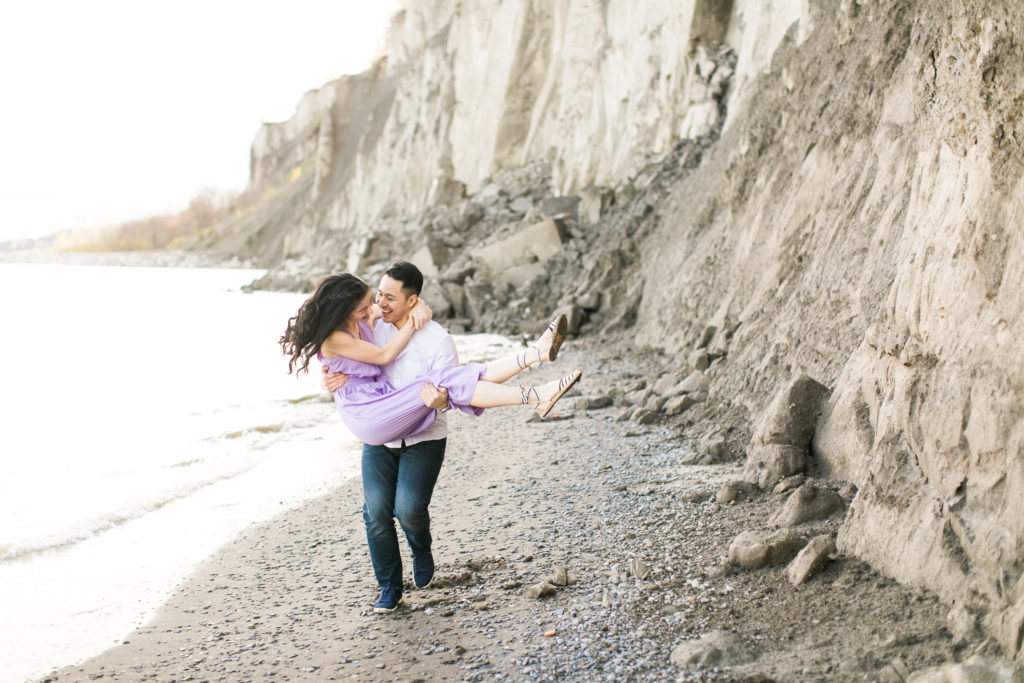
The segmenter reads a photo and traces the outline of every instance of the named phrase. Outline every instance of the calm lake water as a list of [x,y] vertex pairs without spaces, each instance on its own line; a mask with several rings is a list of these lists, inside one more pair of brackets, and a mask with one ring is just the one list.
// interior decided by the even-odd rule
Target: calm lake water
[[[0,680],[25,680],[91,656],[120,642],[129,631],[144,623],[197,564],[244,529],[325,492],[358,473],[359,443],[346,431],[318,384],[318,366],[306,377],[289,376],[277,342],[287,320],[304,300],[305,295],[261,292],[246,294],[239,289],[263,273],[249,270],[0,264],[0,310],[4,319],[0,343],[0,573]],[[511,341],[490,334],[455,337],[463,361],[486,360],[513,348]]]

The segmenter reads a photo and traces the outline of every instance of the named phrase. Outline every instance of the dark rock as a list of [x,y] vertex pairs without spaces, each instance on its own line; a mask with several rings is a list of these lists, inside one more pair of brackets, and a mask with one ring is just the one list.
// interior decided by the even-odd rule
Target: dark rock
[[579,196],[563,196],[559,197],[550,197],[542,200],[540,206],[541,213],[546,217],[552,218],[560,216],[568,216],[573,222],[578,222],[578,209],[581,199]]

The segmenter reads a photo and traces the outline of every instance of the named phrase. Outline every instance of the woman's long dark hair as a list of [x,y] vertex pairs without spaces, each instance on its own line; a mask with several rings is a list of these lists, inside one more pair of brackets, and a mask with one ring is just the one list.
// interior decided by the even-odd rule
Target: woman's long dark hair
[[326,277],[319,282],[312,296],[303,303],[295,316],[289,319],[287,328],[280,341],[284,354],[289,356],[289,373],[296,371],[307,371],[311,358],[319,352],[323,343],[332,332],[345,322],[369,290],[368,285],[356,276],[346,273]]

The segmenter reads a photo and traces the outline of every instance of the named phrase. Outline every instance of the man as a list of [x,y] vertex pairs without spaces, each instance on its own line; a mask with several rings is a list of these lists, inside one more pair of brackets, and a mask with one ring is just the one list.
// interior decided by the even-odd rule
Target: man
[[[447,431],[445,412],[449,409],[447,391],[426,383],[420,393],[425,405],[438,410],[434,422],[425,430],[400,441],[378,446],[362,445],[363,515],[371,560],[380,591],[373,608],[376,613],[393,613],[403,601],[403,578],[399,544],[394,522],[396,516],[412,551],[414,584],[418,587],[428,586],[434,574],[428,506],[444,459]],[[406,386],[430,369],[458,365],[457,352],[453,340],[441,325],[431,320],[416,333],[401,354],[390,364],[381,369],[393,386]],[[385,345],[407,321],[409,313],[416,304],[423,285],[423,277],[416,265],[401,261],[391,264],[382,277],[375,300],[384,317],[374,326],[374,342],[380,346]],[[327,373],[324,385],[332,392],[344,384],[345,376]]]

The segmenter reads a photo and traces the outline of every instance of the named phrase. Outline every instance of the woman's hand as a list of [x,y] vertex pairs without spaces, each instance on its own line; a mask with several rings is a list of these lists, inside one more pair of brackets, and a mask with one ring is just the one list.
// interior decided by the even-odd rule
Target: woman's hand
[[414,330],[418,330],[422,328],[425,323],[431,320],[432,316],[432,312],[428,305],[420,298],[409,314],[409,318]]
[[370,310],[370,316],[369,325],[371,329],[373,329],[376,321],[382,318],[383,314],[381,310],[377,304],[373,303]]

